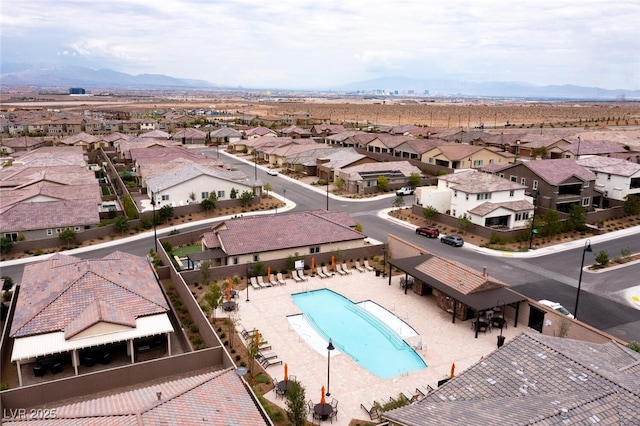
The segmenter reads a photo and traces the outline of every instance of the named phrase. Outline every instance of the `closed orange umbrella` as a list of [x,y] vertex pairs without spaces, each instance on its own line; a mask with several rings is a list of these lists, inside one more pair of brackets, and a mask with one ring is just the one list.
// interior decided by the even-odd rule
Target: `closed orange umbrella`
[[288,366],[286,362],[284,365],[284,381],[288,381]]
[[228,278],[228,283],[226,291],[226,296],[228,302],[231,298],[232,281],[231,278]]
[[454,376],[455,367],[455,363],[452,363],[450,374],[450,378],[453,378]]
[[311,270],[313,271],[315,268],[315,259],[316,258],[312,257],[311,262]]
[[255,346],[258,347],[259,347],[260,343],[260,336],[258,331],[257,330],[254,332],[255,342]]
[[271,271],[270,266],[268,266],[267,273],[267,279],[269,279],[271,275]]
[[335,269],[335,256],[332,256],[331,259],[331,267],[334,271]]
[[322,386],[322,394],[320,402],[322,404],[326,404],[325,393],[325,388],[326,387]]

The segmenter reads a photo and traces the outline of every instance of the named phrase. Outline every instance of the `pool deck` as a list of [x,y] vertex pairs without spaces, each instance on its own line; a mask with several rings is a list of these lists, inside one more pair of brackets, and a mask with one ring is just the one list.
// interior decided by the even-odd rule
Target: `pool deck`
[[[360,407],[361,403],[387,400],[403,391],[414,391],[417,386],[437,386],[438,381],[449,377],[451,366],[455,362],[455,371],[459,373],[496,349],[499,328],[479,334],[476,340],[470,321],[451,323],[451,315],[436,306],[432,296],[418,296],[410,290],[406,295],[399,285],[400,275],[393,276],[391,287],[386,277],[376,277],[374,272],[361,273],[355,270],[351,275],[343,276],[335,275],[331,278],[309,277],[308,281],[299,284],[288,278],[286,285],[258,290],[249,289],[250,302],[246,302],[246,291],[242,292],[239,299],[239,325],[248,330],[257,328],[281,360],[288,365],[288,373],[295,376],[305,389],[307,399],[319,403],[322,387],[327,385],[328,362],[326,353],[320,354],[290,323],[286,316],[301,313],[289,295],[299,292],[327,288],[341,294],[356,303],[367,300],[371,300],[386,308],[414,328],[419,335],[406,340],[413,346],[422,340],[422,349],[415,350],[427,364],[427,368],[387,379],[381,379],[360,366],[345,354],[333,353],[330,362],[330,396],[339,401],[336,425],[348,425],[352,419],[370,420],[368,414]],[[521,324],[515,329],[511,318],[508,328],[501,331],[508,341],[528,328]],[[268,366],[267,372],[278,380],[282,380],[284,371],[283,365]],[[271,391],[264,395],[268,400],[284,408],[285,400],[276,398],[275,392]]]

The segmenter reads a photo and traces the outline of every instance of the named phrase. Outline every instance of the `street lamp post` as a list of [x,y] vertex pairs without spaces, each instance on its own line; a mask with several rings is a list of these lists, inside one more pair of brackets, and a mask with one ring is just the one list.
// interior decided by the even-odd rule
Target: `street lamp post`
[[251,301],[249,300],[250,276],[252,276],[253,272],[253,267],[248,264],[247,265],[247,289],[246,294],[247,292],[246,298],[246,302],[247,302]]
[[151,201],[153,212],[153,217],[154,235],[154,239],[155,251],[157,254],[158,249],[157,244],[157,234],[156,225],[155,204],[155,194],[152,193]]
[[332,343],[332,342],[331,338],[327,347],[328,353],[328,359],[327,380],[327,389],[326,396],[329,397],[330,395],[330,361],[331,351],[335,349],[335,348]]
[[326,210],[329,211],[329,175],[327,175],[326,193]]
[[257,180],[257,151],[254,147],[254,180],[258,181]]
[[529,250],[532,250],[532,245],[534,234],[538,231],[534,228],[535,224],[535,216],[536,212],[537,200],[539,193],[539,191],[536,191],[536,193],[534,197],[534,206],[532,219],[531,224],[531,228],[529,244]]
[[586,252],[593,252],[590,241],[591,240],[587,239],[584,246],[583,251],[579,276],[577,292],[575,305],[574,312],[574,319],[577,319],[579,300],[581,288],[581,284],[584,265],[585,256]]

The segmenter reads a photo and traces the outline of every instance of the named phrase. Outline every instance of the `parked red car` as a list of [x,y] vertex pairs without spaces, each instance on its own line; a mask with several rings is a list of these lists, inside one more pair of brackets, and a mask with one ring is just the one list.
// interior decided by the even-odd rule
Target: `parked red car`
[[429,238],[438,238],[439,234],[439,232],[438,228],[431,226],[427,226],[425,227],[418,227],[415,232],[418,234],[426,236]]

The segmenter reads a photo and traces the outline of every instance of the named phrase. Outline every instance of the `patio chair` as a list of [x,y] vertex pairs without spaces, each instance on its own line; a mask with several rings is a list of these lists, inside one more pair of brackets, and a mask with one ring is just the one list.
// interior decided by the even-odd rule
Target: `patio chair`
[[269,277],[269,282],[271,285],[272,286],[277,286],[278,284],[277,280],[276,280],[274,275],[272,273]]
[[314,407],[315,405],[311,399],[307,402],[307,404],[309,413],[312,413],[314,411]]
[[280,397],[280,398],[284,399],[285,394],[285,390],[281,390],[278,386],[278,382],[275,378],[274,380],[275,384],[274,389],[276,396],[276,398]]
[[319,266],[316,268],[317,274],[321,279],[328,278],[328,277],[322,270],[320,266]]
[[430,385],[425,385],[427,386],[420,386],[416,387],[416,392],[422,396],[420,397],[425,397],[434,390]]
[[342,270],[347,274],[352,274],[352,272],[348,267],[345,261],[344,263],[343,261],[342,266]]
[[379,412],[376,405],[367,402],[362,404],[361,403],[361,408],[363,408],[369,415],[371,420],[378,420],[379,418]]
[[265,369],[271,366],[276,365],[282,365],[282,360],[277,358],[274,358],[264,359],[260,361],[261,366]]
[[260,285],[259,285],[256,277],[251,277],[250,280],[251,284],[254,289],[259,290],[261,288]]
[[341,266],[340,264],[336,264],[336,266],[335,268],[337,273],[341,275],[346,275],[347,273],[347,271],[344,271]]
[[299,282],[303,281],[298,275],[296,270],[295,270],[291,272],[291,275],[295,282]]
[[368,260],[364,260],[364,268],[369,271],[373,271],[375,269],[369,264]]
[[365,272],[365,268],[361,266],[359,261],[356,261],[355,264],[354,268],[358,270],[359,272],[363,273]]
[[301,270],[298,270],[298,275],[301,280],[306,281],[308,280],[308,277],[304,274],[304,270],[303,269],[299,269]]
[[241,332],[240,333],[242,337],[246,340],[254,337],[254,333],[259,330],[255,329],[249,330],[246,330],[243,325]]
[[257,279],[258,283],[261,288],[265,288],[270,286],[270,284],[264,282],[263,276],[258,276]]
[[329,270],[328,272],[328,267],[325,265],[326,266],[322,266],[322,272],[328,277],[332,277],[333,275]]
[[286,282],[283,277],[282,273],[277,273],[276,278],[277,276],[277,282],[281,285],[285,285],[286,283]]

